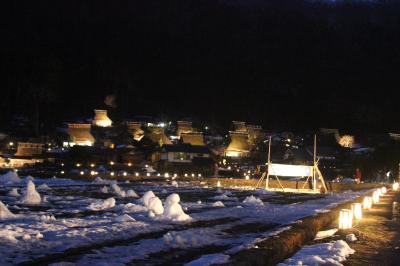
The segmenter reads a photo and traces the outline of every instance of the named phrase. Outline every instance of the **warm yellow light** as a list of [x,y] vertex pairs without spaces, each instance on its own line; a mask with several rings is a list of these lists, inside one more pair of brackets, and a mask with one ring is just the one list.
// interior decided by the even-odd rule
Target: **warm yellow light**
[[139,173],[137,172],[135,172],[135,176],[138,177],[139,175]]
[[196,175],[193,173],[190,175],[193,177]]
[[110,161],[110,165],[114,165],[114,162],[112,161]]
[[113,172],[111,172],[110,175],[113,176],[116,174]]
[[64,171],[61,171],[61,174],[64,174]]
[[149,177],[150,175],[150,173],[148,173],[145,175]]
[[339,215],[339,229],[351,229],[352,227],[352,220],[353,214],[351,210],[347,209],[341,209]]
[[393,191],[397,191],[399,188],[399,184],[400,183],[397,182],[393,183],[392,188]]
[[13,142],[9,142],[9,146],[13,146],[15,144]]
[[362,208],[361,203],[353,203],[351,206],[351,207],[353,214],[354,219],[358,220],[362,219]]
[[382,194],[386,194],[387,192],[387,188],[386,187],[382,187],[381,190]]
[[64,163],[61,163],[61,166],[64,166]]
[[177,177],[177,174],[176,173],[172,176]]
[[221,184],[219,180],[217,183],[217,187],[221,187]]
[[97,174],[97,172],[93,171],[90,172],[90,173],[92,176]]
[[165,173],[164,176],[166,178],[170,177],[169,176],[169,173]]
[[127,176],[127,172],[123,172],[123,176]]
[[96,166],[94,165],[96,164],[92,163],[90,165],[92,168]]
[[132,163],[128,163],[128,166],[131,167],[132,165]]
[[363,209],[368,210],[370,210],[372,207],[372,198],[368,196],[366,196],[365,198],[364,196],[363,205]]
[[80,171],[80,175],[84,175],[84,172],[82,171]]
[[239,157],[239,152],[235,151],[228,151],[226,154],[227,157]]
[[247,174],[245,177],[246,180],[249,180],[250,178],[249,174],[248,176]]
[[189,175],[186,173],[183,175],[186,177]]
[[77,163],[76,166],[79,167],[82,165],[79,163]]
[[148,168],[148,165],[146,163],[145,168]]
[[157,175],[158,177],[162,175],[160,174],[159,172]]
[[199,174],[198,173],[198,177],[201,177],[203,175]]

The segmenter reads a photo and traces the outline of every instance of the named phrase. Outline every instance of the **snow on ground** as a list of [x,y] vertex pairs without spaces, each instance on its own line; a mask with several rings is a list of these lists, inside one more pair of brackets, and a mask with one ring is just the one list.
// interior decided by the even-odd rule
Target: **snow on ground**
[[33,205],[42,203],[41,202],[41,198],[40,194],[36,191],[35,184],[34,185],[33,181],[29,180],[27,184],[27,187],[21,200],[22,203],[24,204],[28,204]]
[[349,247],[349,246],[345,241],[341,240],[337,240],[329,243],[325,243],[308,246],[305,246],[292,257],[286,260],[282,263],[278,264],[278,266],[301,265],[342,265],[341,262],[345,261],[348,256],[355,253],[355,251]]
[[[96,245],[96,249],[65,260],[84,265],[96,264],[106,259],[108,263],[122,263],[167,264],[183,257],[179,264],[205,262],[220,258],[225,259],[239,250],[256,246],[258,242],[289,228],[290,224],[304,217],[332,208],[344,201],[352,200],[366,192],[346,192],[324,196],[302,195],[293,195],[289,196],[278,193],[264,193],[246,188],[219,189],[199,187],[189,182],[180,182],[178,187],[171,186],[169,182],[133,182],[129,183],[98,179],[92,182],[62,178],[41,179],[36,177],[33,181],[39,186],[46,183],[51,189],[40,190],[42,200],[39,205],[23,205],[20,198],[8,195],[11,189],[23,191],[30,178],[20,177],[21,181],[14,183],[0,182],[0,199],[14,216],[0,221],[0,265],[10,265],[64,251],[73,248]],[[120,190],[126,192],[127,197],[109,198],[116,195],[114,183]],[[224,208],[213,207],[214,202],[222,200]],[[171,258],[162,254],[169,254],[172,250],[178,257]],[[142,198],[137,199],[129,195],[131,190]],[[108,191],[102,191],[105,184]],[[63,262],[62,256],[57,262]],[[208,254],[212,249],[214,254]]]
[[228,262],[230,257],[229,255],[219,254],[209,254],[207,255],[201,256],[200,258],[186,264],[184,265],[187,266],[205,266],[217,264],[223,264]]
[[339,230],[336,228],[332,229],[326,230],[325,231],[321,231],[317,232],[317,233],[314,240],[319,240],[327,238],[332,236]]

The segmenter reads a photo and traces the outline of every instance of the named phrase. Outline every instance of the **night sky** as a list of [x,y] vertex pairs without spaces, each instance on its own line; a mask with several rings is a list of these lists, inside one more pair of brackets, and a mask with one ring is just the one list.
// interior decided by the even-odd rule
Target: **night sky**
[[[306,129],[322,127],[337,127],[351,130],[376,131],[400,130],[399,111],[399,99],[396,94],[400,87],[400,4],[388,0],[378,3],[335,4],[320,2],[290,0],[213,0],[97,1],[10,1],[1,8],[0,40],[0,84],[3,95],[0,100],[2,127],[6,128],[14,115],[24,115],[32,119],[35,104],[40,101],[40,118],[46,128],[52,128],[64,120],[71,120],[91,115],[94,108],[104,107],[104,97],[113,93],[117,100],[116,119],[137,115],[152,115],[178,119],[189,117],[228,125],[232,119],[258,123],[269,129]],[[38,89],[49,92],[49,96],[37,101],[33,96]]]

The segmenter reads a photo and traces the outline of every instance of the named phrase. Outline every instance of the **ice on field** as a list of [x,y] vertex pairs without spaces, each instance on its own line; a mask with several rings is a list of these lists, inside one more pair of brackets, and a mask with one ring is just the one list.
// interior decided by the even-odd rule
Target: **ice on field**
[[120,216],[119,216],[115,218],[115,221],[120,222],[131,222],[136,221],[136,220],[127,214],[125,214]]
[[25,191],[21,202],[24,204],[34,205],[36,204],[40,204],[41,202],[41,198],[40,194],[36,191],[35,185],[30,179],[27,184],[27,188],[26,191]]
[[16,216],[2,203],[4,202],[0,201],[0,219],[8,219],[13,218]]
[[10,171],[5,174],[0,176],[0,183],[6,184],[19,183],[21,182],[21,180],[16,172],[12,171]]
[[219,201],[212,203],[212,207],[225,207],[224,203],[222,201]]
[[263,201],[259,198],[256,197],[252,195],[251,196],[247,196],[243,201],[244,204],[251,205],[257,205],[262,206],[264,205]]
[[115,206],[115,202],[116,202],[114,198],[109,198],[105,200],[98,200],[95,202],[91,203],[89,207],[87,207],[91,210],[97,211],[107,209],[112,208]]
[[192,219],[189,215],[185,214],[180,204],[179,205],[180,199],[180,198],[178,194],[174,193],[167,197],[165,204],[164,215],[163,213],[164,218],[170,220],[174,222],[178,222],[189,221]]
[[282,263],[278,264],[278,266],[299,265],[342,265],[341,262],[345,261],[348,256],[355,253],[355,251],[349,247],[349,246],[344,240],[338,240],[333,242],[327,243],[318,244],[304,247],[293,256],[293,257],[286,260]]
[[17,188],[13,188],[13,189],[9,191],[8,196],[15,197],[20,197],[21,195],[19,193]]

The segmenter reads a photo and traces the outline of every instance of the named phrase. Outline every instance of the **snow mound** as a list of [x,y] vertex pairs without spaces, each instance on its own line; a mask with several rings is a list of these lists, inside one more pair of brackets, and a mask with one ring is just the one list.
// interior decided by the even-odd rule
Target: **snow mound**
[[115,206],[115,202],[116,202],[114,198],[109,198],[105,200],[99,200],[90,204],[90,206],[88,208],[91,210],[97,211],[106,209],[113,208]]
[[107,186],[103,186],[100,190],[101,193],[109,193],[108,187]]
[[334,235],[338,230],[339,229],[336,228],[328,230],[324,231],[321,231],[317,232],[317,233],[314,240],[318,240],[330,237]]
[[227,193],[223,193],[225,194],[215,196],[210,198],[213,200],[217,200],[230,201],[235,201],[238,199],[235,197],[229,197],[229,194]]
[[152,192],[154,191],[149,191],[145,192],[145,193],[139,201],[145,206],[148,207],[149,203],[149,199],[155,197],[156,197],[154,193]]
[[134,190],[130,189],[126,192],[126,196],[129,197],[138,198],[139,196],[138,195]]
[[169,192],[165,189],[164,189],[160,192],[163,194],[167,194]]
[[27,188],[23,195],[22,202],[24,204],[28,204],[33,205],[42,203],[41,202],[41,198],[40,194],[36,191],[35,185],[30,179],[27,184]]
[[219,201],[212,203],[212,207],[225,207],[224,203],[220,201]]
[[207,266],[217,264],[224,264],[229,262],[229,260],[230,256],[225,254],[217,253],[215,254],[209,254],[201,256],[201,257],[186,264],[183,266]]
[[21,180],[16,172],[12,171],[10,171],[5,174],[0,176],[0,183],[8,184],[15,183],[20,183],[21,181]]
[[48,185],[44,183],[44,184],[41,185],[36,188],[39,190],[50,190],[51,189]]
[[93,183],[98,184],[111,184],[115,182],[109,180],[105,180],[98,176],[99,177],[96,177],[93,181]]
[[256,194],[261,195],[274,195],[277,193],[275,192],[269,191],[265,189],[257,189],[255,192]]
[[21,195],[19,193],[17,188],[13,188],[10,192],[9,190],[8,196],[15,197],[20,197]]
[[25,177],[26,181],[30,181],[28,180],[34,181],[35,179],[33,176],[29,175]]
[[216,239],[215,238],[215,231],[211,231],[207,229],[195,229],[197,230],[177,231],[171,231],[163,235],[163,240],[165,244],[173,248],[179,248],[183,249],[194,248],[200,247],[206,245],[210,245],[211,243],[215,243]]
[[158,197],[153,197],[149,199],[148,204],[149,215],[150,217],[154,217],[154,215],[160,215],[164,213],[164,208],[161,201]]
[[120,222],[131,222],[136,221],[136,220],[127,214],[125,214],[120,216],[119,216],[115,218],[115,221]]
[[4,202],[0,201],[0,219],[8,219],[13,218],[16,216],[2,203]]
[[345,261],[348,256],[355,253],[355,251],[349,247],[345,241],[341,240],[338,240],[333,242],[327,243],[318,244],[304,247],[293,256],[293,257],[286,260],[282,263],[278,264],[278,266],[299,265],[342,265],[341,262]]
[[147,210],[147,208],[141,205],[139,205],[131,203],[128,203],[124,205],[120,205],[124,211],[125,212],[133,213],[140,212],[146,212]]
[[257,205],[262,206],[264,205],[263,201],[259,198],[256,197],[252,195],[247,197],[243,200],[243,203],[250,205]]
[[174,222],[180,222],[189,221],[192,219],[189,215],[185,214],[180,204],[179,205],[180,199],[180,198],[178,194],[174,193],[167,197],[165,202],[164,219],[170,220]]
[[115,184],[115,183],[111,185],[111,187],[114,193],[121,197],[126,197],[126,192],[121,189],[118,185],[119,184]]
[[57,221],[56,220],[56,218],[52,215],[42,215],[38,217],[38,221],[39,220],[43,222]]
[[178,182],[174,180],[174,181],[171,182],[171,186],[178,187],[179,187]]
[[346,236],[346,241],[349,242],[353,242],[357,241],[357,239],[355,235],[353,234],[349,234],[347,235]]

